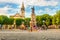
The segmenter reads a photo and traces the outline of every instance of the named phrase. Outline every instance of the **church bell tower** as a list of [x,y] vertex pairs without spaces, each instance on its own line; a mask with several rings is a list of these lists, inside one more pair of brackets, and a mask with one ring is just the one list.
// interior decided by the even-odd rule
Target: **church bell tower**
[[25,18],[25,10],[24,3],[22,1],[21,13],[21,18]]

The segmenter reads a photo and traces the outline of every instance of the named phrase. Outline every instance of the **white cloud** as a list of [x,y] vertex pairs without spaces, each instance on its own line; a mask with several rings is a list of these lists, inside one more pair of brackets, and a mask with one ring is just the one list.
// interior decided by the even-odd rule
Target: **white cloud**
[[46,13],[47,12],[50,12],[52,10],[48,8],[45,8]]
[[39,10],[39,13],[43,12],[43,10]]
[[3,16],[5,12],[6,15],[6,8],[0,8],[0,14],[3,14]]
[[48,14],[53,15],[56,13],[56,9],[45,8],[45,12]]
[[4,6],[6,7],[0,8],[0,15],[5,15],[9,17],[9,16],[12,14],[7,11],[10,10],[13,12],[12,15],[17,12],[19,13],[20,12],[19,9],[14,9],[9,7],[9,5]]
[[9,9],[7,5],[6,7],[2,8],[0,8],[0,15],[4,15],[8,16],[7,10]]
[[31,13],[26,12],[25,16],[27,17],[31,17]]
[[35,11],[36,15],[40,15],[43,14],[41,13],[45,11],[42,10],[37,10],[39,11]]
[[43,0],[0,0],[0,2],[10,2],[19,4],[23,4],[21,3],[24,2],[26,7],[26,5],[32,5],[43,6],[47,6],[51,5],[52,6],[56,6],[58,3],[58,1],[53,0],[49,1]]
[[45,10],[41,10],[43,9],[37,11],[36,13],[37,15],[41,15],[45,14],[54,15],[56,13],[56,9],[45,8]]
[[[18,7],[22,8],[21,7],[22,2],[24,2],[25,7],[27,7],[27,5],[36,6],[50,6],[48,5],[53,6],[57,6],[58,5],[58,1],[53,0],[49,1],[41,0],[0,0],[0,2],[7,2],[19,4],[21,5]],[[12,9],[7,6],[3,7],[5,8],[0,8],[0,15],[8,15],[8,16],[12,14],[8,14],[7,11],[7,10]],[[48,13],[51,12],[51,9],[47,9],[49,8],[45,9],[45,11],[41,10],[37,13],[46,12]],[[18,12],[20,12],[19,8],[18,10],[17,8]],[[16,11],[16,10],[15,9],[15,11]],[[26,13],[26,15],[27,15],[27,14]]]

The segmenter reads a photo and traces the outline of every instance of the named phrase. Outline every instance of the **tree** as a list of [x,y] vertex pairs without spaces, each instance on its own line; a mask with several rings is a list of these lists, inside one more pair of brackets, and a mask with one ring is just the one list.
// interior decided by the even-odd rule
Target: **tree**
[[0,16],[0,27],[2,27],[2,25],[3,19],[1,15]]
[[60,11],[59,9],[56,13],[56,21],[57,25],[60,25]]
[[37,26],[40,27],[43,23],[42,18],[43,20],[42,16],[36,16]]
[[6,16],[1,15],[0,18],[0,22],[2,25],[5,24],[7,25],[9,22],[8,20],[10,19]]
[[25,25],[29,27],[30,25],[30,20],[32,19],[28,18],[25,18]]
[[53,25],[60,25],[60,11],[59,9],[53,17],[52,22]]
[[45,25],[49,26],[51,23],[51,16],[49,14],[45,14],[43,15],[42,16],[44,22],[45,20]]
[[10,18],[8,19],[9,23],[7,24],[12,25],[14,22],[14,18]]
[[2,24],[2,20],[3,20],[1,15],[0,18],[0,24]]
[[16,20],[16,25],[18,26],[22,24],[22,22],[26,22],[24,21],[26,20],[19,18],[17,19]]

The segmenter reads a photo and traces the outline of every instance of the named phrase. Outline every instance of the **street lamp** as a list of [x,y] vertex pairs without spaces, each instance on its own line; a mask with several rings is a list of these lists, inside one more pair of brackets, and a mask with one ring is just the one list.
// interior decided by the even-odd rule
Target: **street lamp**
[[43,25],[45,25],[45,20],[43,20]]
[[43,26],[42,24],[43,29],[46,29],[47,31],[47,28],[45,24],[45,20],[43,20]]

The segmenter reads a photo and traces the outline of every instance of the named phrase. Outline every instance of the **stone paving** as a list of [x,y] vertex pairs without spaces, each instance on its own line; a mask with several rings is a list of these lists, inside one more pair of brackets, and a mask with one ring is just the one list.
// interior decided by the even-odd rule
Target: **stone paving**
[[7,30],[3,31],[5,30],[0,30],[0,40],[60,40],[60,29],[49,29],[47,30],[41,30],[38,32],[34,32],[22,31],[5,31]]

